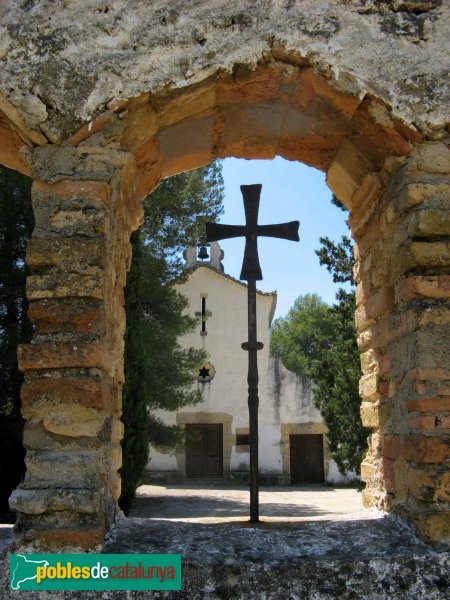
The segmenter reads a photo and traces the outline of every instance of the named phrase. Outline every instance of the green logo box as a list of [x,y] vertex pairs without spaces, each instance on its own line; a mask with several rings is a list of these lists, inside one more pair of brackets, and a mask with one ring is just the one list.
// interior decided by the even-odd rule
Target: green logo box
[[14,590],[181,590],[181,554],[10,554],[10,588]]

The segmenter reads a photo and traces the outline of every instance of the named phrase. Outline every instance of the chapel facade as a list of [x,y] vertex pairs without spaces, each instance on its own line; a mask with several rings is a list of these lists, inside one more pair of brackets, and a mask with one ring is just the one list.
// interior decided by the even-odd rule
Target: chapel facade
[[[199,318],[196,329],[179,340],[182,347],[203,348],[209,357],[199,370],[195,385],[201,392],[203,400],[199,404],[182,407],[177,413],[159,409],[154,415],[168,425],[179,425],[184,431],[184,442],[177,448],[171,450],[150,446],[149,459],[144,478],[148,482],[198,481],[217,480],[244,482],[248,480],[249,468],[249,429],[247,375],[247,354],[240,349],[247,330],[247,286],[225,273],[222,261],[224,253],[217,242],[211,242],[206,260],[198,259],[196,248],[190,248],[185,252],[186,268],[189,272],[188,279],[176,287],[188,300],[190,316]],[[286,369],[280,359],[269,356],[269,332],[277,301],[276,292],[257,292],[257,337],[265,346],[258,353],[259,391],[259,464],[260,482],[264,484],[313,484],[342,482],[347,478],[340,474],[334,461],[330,458],[327,446],[326,427],[313,400],[313,381],[306,375],[299,375]]]

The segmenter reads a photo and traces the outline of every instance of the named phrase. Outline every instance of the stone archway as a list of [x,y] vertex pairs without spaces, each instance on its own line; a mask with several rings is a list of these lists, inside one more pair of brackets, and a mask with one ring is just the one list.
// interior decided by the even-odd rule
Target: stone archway
[[[167,68],[167,88],[108,101],[106,110],[75,131],[49,131],[49,124],[41,128],[45,136],[28,126],[19,112],[6,99],[2,105],[2,134],[9,142],[1,161],[24,171],[31,169],[36,227],[26,257],[32,272],[27,285],[31,318],[37,327],[33,343],[20,349],[20,366],[27,376],[22,394],[28,469],[25,481],[13,495],[12,504],[18,512],[17,539],[21,544],[50,549],[73,546],[88,549],[98,546],[115,517],[120,486],[120,389],[122,382],[123,288],[130,259],[129,234],[140,224],[140,201],[163,177],[207,163],[217,157],[271,158],[278,155],[326,170],[328,185],[351,211],[351,226],[357,253],[357,321],[363,373],[360,386],[363,423],[372,428],[368,455],[363,463],[364,503],[392,510],[413,523],[425,539],[436,542],[448,540],[449,373],[444,328],[449,322],[444,303],[448,295],[448,200],[450,160],[442,126],[416,128],[410,119],[402,118],[380,94],[362,92],[361,85],[348,74],[341,85],[305,53],[272,41],[257,53],[260,61],[246,66],[231,53],[215,69],[202,69],[195,84],[170,85],[171,67]],[[25,162],[18,148],[35,145]]]

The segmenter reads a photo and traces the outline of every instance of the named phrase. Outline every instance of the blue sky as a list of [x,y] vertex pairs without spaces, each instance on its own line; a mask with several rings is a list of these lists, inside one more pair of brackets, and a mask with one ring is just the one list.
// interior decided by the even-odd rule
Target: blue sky
[[[348,234],[348,228],[345,222],[346,214],[331,203],[331,192],[325,183],[325,176],[322,172],[300,163],[288,161],[278,157],[273,160],[250,160],[229,158],[223,161],[223,174],[225,185],[224,213],[219,222],[230,224],[244,224],[245,218],[242,197],[239,185],[262,183],[259,217],[259,224],[279,223],[294,220],[300,220],[300,242],[296,242],[260,237],[258,243],[259,255],[263,278],[256,286],[263,291],[277,291],[278,297],[276,316],[284,316],[300,294],[316,292],[328,303],[333,303],[338,284],[334,284],[326,268],[321,266],[314,250],[320,247],[319,237],[328,236],[334,241],[340,241],[342,235]],[[225,253],[224,262],[225,272],[239,279],[245,242],[243,237],[219,242]]]

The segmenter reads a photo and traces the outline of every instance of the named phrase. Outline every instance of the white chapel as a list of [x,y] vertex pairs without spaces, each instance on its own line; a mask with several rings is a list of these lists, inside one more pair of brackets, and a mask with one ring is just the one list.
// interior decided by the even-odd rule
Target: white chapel
[[[212,478],[228,481],[248,481],[249,465],[249,436],[247,394],[247,353],[241,349],[241,343],[247,340],[247,286],[226,274],[222,262],[224,254],[217,242],[211,242],[205,259],[199,260],[196,247],[185,251],[186,268],[189,272],[188,279],[176,287],[188,300],[190,314],[199,318],[196,330],[182,337],[179,343],[185,347],[204,348],[209,357],[198,373],[195,385],[202,391],[202,403],[181,408],[178,412],[158,411],[154,415],[170,425],[177,424],[184,429],[184,444],[175,450],[170,451],[150,446],[149,459],[144,477],[145,482],[172,482]],[[287,370],[279,360],[269,356],[269,331],[275,310],[277,297],[275,292],[266,293],[257,291],[257,318],[258,338],[265,346],[258,353],[259,387],[259,471],[261,484],[289,484],[336,483],[344,480],[327,451],[326,427],[313,401],[313,384],[310,378]]]

